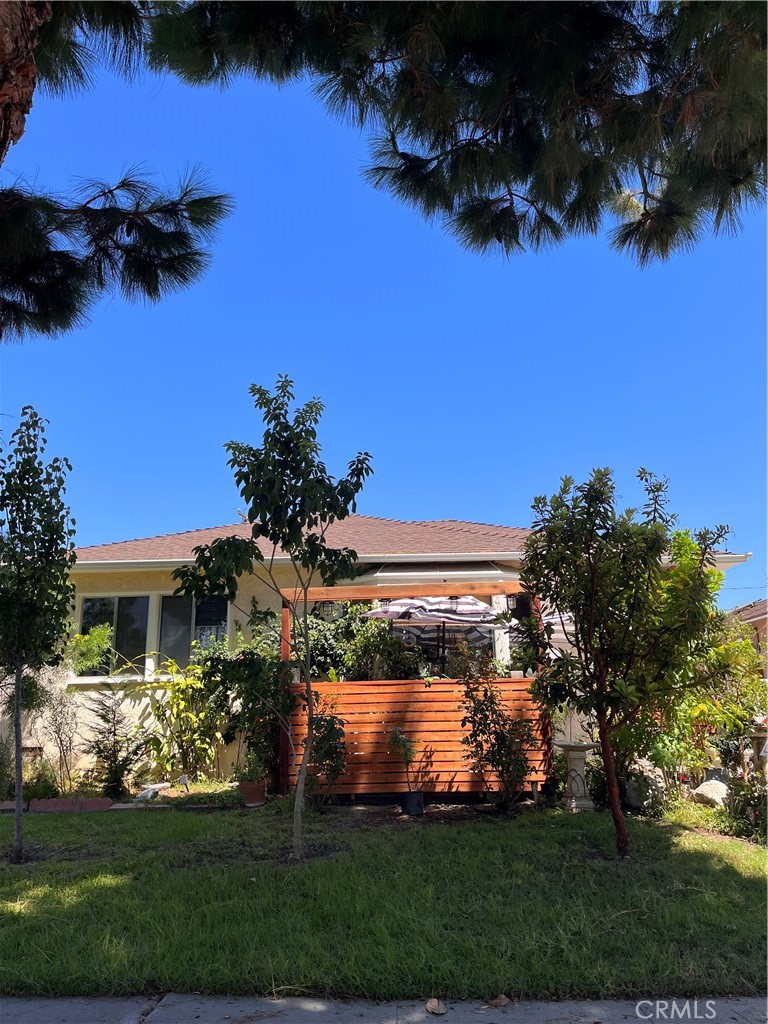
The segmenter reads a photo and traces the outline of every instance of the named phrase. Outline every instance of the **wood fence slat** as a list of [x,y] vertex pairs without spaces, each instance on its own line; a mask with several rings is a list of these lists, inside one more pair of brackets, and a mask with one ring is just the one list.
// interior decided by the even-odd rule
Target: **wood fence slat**
[[[401,761],[390,749],[389,738],[392,728],[399,724],[417,744],[417,758],[411,777],[427,792],[483,792],[484,784],[471,770],[465,758],[466,748],[461,742],[468,729],[461,727],[463,686],[455,680],[440,680],[427,687],[422,680],[380,680],[312,684],[321,699],[332,703],[335,711],[344,721],[348,765],[331,790],[338,794],[400,793],[408,790],[406,773]],[[545,724],[529,690],[531,679],[522,677],[495,681],[509,712],[516,718],[528,721],[533,727],[534,740],[527,752],[532,767],[527,782],[543,782],[549,755]],[[305,715],[299,708],[291,717],[293,743],[299,751],[307,732]],[[291,781],[295,781],[295,765],[290,763],[286,772]]]

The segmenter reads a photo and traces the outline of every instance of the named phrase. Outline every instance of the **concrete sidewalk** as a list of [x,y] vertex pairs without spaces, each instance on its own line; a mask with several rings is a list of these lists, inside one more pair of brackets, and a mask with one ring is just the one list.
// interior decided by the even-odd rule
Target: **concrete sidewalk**
[[162,997],[40,999],[36,998],[0,998],[0,1024],[259,1024],[437,1024],[442,1021],[446,1024],[624,1024],[641,1021],[708,1021],[714,1024],[766,1024],[766,1001],[762,998],[695,1000],[665,998],[637,1001],[582,1001],[514,1003],[501,1009],[493,1009],[478,1002],[447,1002],[447,1013],[437,1016],[426,1013],[424,1000],[377,1004],[355,1000],[333,1000],[309,997],[278,999],[168,994]]

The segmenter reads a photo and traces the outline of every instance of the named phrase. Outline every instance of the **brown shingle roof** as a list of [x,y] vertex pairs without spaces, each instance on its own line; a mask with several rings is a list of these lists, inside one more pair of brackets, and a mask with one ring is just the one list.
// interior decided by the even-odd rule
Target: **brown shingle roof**
[[764,648],[768,640],[768,599],[761,599],[745,605],[731,609],[731,614],[750,624],[755,632],[754,643],[759,648]]
[[[471,553],[517,552],[522,550],[524,542],[530,531],[526,529],[452,520],[417,521],[410,522],[357,515],[331,525],[327,534],[329,544],[338,547],[347,546],[355,550],[361,560],[374,556],[401,555],[425,555]],[[224,536],[249,536],[249,527],[245,523],[78,548],[79,563],[123,561],[158,561],[191,559],[193,548]]]

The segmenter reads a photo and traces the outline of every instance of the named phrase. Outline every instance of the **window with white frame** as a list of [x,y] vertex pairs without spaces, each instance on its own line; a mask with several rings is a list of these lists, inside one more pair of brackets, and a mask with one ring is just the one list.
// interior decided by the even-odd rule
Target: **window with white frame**
[[135,596],[117,597],[101,596],[82,599],[81,632],[86,635],[92,627],[106,624],[112,626],[114,657],[101,667],[97,674],[105,674],[135,670],[142,674],[145,669],[145,655],[147,651],[147,633],[149,602],[149,596]]
[[197,641],[204,648],[214,641],[222,640],[227,631],[227,602],[225,597],[212,597],[199,602],[194,602],[189,598],[174,595],[161,597],[159,641],[160,662],[170,659],[185,667],[189,661],[192,640]]
[[[172,659],[184,668],[189,662],[192,640],[196,640],[204,647],[214,640],[220,640],[226,634],[228,605],[225,597],[214,597],[195,603],[191,599],[177,596],[144,595],[83,597],[81,609],[80,632],[86,633],[95,626],[105,624],[112,626],[114,654],[95,674],[106,675],[118,672],[144,674],[147,668],[146,659],[149,644],[157,645],[161,661]],[[155,613],[159,621],[150,622],[151,611]]]

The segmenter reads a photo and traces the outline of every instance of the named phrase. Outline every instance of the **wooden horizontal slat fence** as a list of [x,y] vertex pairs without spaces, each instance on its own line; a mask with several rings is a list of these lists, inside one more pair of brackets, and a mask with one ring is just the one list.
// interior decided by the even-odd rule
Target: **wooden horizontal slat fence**
[[[485,785],[469,768],[461,740],[466,731],[461,727],[463,686],[457,681],[439,680],[426,687],[423,679],[321,683],[313,683],[313,689],[320,695],[321,705],[329,706],[344,720],[347,751],[346,770],[331,789],[334,794],[383,794],[405,792],[408,788],[403,762],[389,750],[389,737],[394,726],[399,726],[417,743],[417,758],[412,768],[412,777],[417,788],[434,793],[480,793]],[[549,755],[549,721],[543,716],[527,689],[531,681],[522,677],[495,680],[508,709],[517,716],[531,721],[536,743],[529,753],[532,769],[525,786],[545,782]],[[306,733],[306,715],[302,709],[292,715],[292,736],[295,749],[300,753]],[[288,764],[287,780],[292,787],[296,782],[295,765]]]

